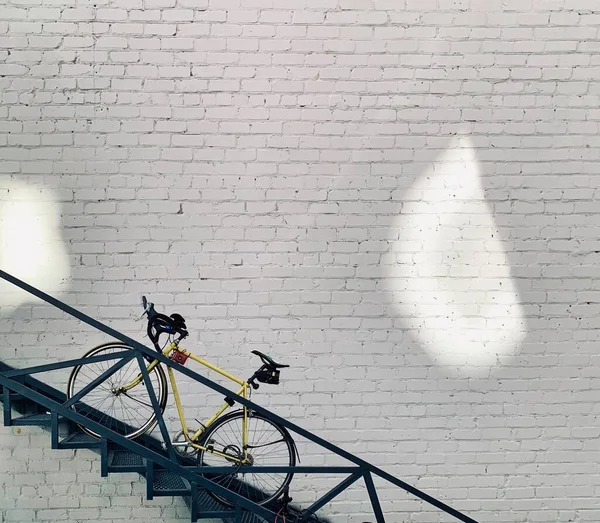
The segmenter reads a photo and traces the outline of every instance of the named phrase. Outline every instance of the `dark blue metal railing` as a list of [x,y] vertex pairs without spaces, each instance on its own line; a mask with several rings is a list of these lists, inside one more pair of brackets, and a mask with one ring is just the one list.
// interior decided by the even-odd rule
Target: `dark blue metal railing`
[[[477,523],[475,520],[392,475],[335,445],[197,373],[175,362],[154,350],[98,321],[0,269],[0,277],[68,314],[130,346],[135,352],[125,351],[107,356],[82,358],[23,369],[18,369],[0,372],[0,385],[23,395],[53,412],[90,429],[107,439],[146,458],[157,465],[173,471],[190,482],[213,492],[235,504],[236,523],[241,523],[241,509],[249,511],[269,521],[274,521],[277,516],[274,512],[235,493],[208,479],[204,474],[231,471],[225,467],[194,467],[182,465],[177,459],[147,371],[145,357],[157,360],[194,380],[256,412],[314,443],[351,462],[353,466],[342,467],[338,466],[315,467],[305,466],[271,467],[244,467],[244,472],[263,473],[276,472],[348,474],[348,477],[303,511],[296,521],[304,521],[357,481],[363,477],[377,523],[386,523],[373,480],[376,476],[404,490],[461,521],[467,523]],[[168,452],[166,456],[136,441],[128,439],[94,420],[82,415],[69,407],[133,358],[137,360],[155,412],[162,437]],[[68,401],[60,403],[31,388],[17,379],[37,373],[50,371],[98,361],[106,361],[117,358],[118,362]]]

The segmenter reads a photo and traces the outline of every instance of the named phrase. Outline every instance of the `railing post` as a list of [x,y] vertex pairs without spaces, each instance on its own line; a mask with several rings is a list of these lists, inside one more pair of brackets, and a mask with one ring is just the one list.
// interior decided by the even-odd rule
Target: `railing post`
[[380,504],[373,481],[370,471],[364,472],[364,478],[367,489],[373,509],[373,510],[377,523],[385,523],[385,520]]
[[192,482],[191,485],[190,506],[191,520],[192,523],[196,523],[198,519],[198,488],[197,484]]
[[153,492],[154,492],[153,488],[154,480],[153,481],[154,473],[154,462],[148,458],[146,461],[146,473],[145,477],[146,481],[146,496],[148,500],[153,500]]
[[51,449],[59,449],[59,432],[58,413],[53,411],[51,413]]
[[101,440],[101,446],[100,450],[101,456],[101,472],[100,470],[101,477],[108,477],[108,441],[105,436]]
[[12,426],[11,406],[10,395],[10,391],[5,385],[3,388],[3,422],[4,426]]
[[235,507],[235,523],[242,523],[242,513],[241,506],[236,504]]
[[157,419],[161,434],[171,460],[177,463],[179,462],[171,442],[170,437],[159,406],[158,401],[147,370],[145,361],[140,352],[136,350],[138,363],[154,410]]

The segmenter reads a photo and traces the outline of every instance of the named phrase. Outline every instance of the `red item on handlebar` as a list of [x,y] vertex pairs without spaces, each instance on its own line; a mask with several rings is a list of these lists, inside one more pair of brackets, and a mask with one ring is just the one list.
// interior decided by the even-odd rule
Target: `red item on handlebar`
[[189,356],[178,350],[177,350],[175,351],[174,351],[171,357],[172,360],[184,366]]

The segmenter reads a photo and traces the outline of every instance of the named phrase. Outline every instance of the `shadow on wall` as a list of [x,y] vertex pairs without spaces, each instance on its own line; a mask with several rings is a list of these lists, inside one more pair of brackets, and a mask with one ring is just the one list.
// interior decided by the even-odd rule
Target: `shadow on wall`
[[392,315],[397,318],[398,327],[412,334],[435,364],[463,378],[479,378],[489,376],[491,370],[518,352],[526,333],[525,311],[521,303],[518,285],[512,276],[507,247],[495,223],[494,210],[486,200],[476,151],[470,138],[463,136],[449,140],[445,151],[430,163],[425,170],[401,196],[402,211],[394,225],[399,235],[392,243],[391,251],[382,260],[383,285],[392,295]]

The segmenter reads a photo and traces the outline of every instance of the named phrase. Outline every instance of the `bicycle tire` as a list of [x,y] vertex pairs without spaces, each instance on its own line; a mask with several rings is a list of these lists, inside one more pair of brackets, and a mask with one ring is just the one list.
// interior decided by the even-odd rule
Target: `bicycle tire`
[[[124,395],[130,406],[125,405],[121,394],[115,394],[110,390],[133,379],[140,373],[138,361],[134,358],[118,371],[70,407],[73,410],[103,425],[129,439],[134,439],[153,430],[158,421],[144,382],[139,384]],[[80,390],[116,362],[116,359],[96,364],[82,364],[74,367],[69,377],[67,388],[67,399],[71,398]],[[161,414],[164,413],[168,397],[168,386],[166,376],[162,366],[156,365],[149,374],[158,401]],[[84,358],[101,355],[105,353],[133,350],[130,346],[117,342],[109,342],[93,348],[85,354]],[[101,435],[82,424],[78,424],[83,431],[93,437],[100,439]],[[137,423],[134,418],[139,413],[142,422]],[[96,368],[99,374],[90,376]],[[113,401],[106,401],[111,397]],[[131,391],[137,391],[135,395]]]
[[[220,474],[202,473],[206,478],[260,505],[266,504],[279,498],[286,490],[293,478],[293,472],[268,474],[244,473],[244,466],[233,464],[225,458],[206,450],[199,450],[196,464],[200,466],[232,466],[232,472]],[[251,451],[252,465],[296,466],[296,451],[294,442],[287,429],[263,416],[253,412],[248,413],[248,446],[257,449],[267,449],[266,456],[271,455],[275,462],[268,462],[262,459],[265,452]],[[210,426],[200,440],[202,446],[233,455],[242,451],[242,427],[243,411],[239,410],[223,416]],[[264,435],[257,435],[257,430],[262,427],[271,430],[276,439],[269,444]],[[215,499],[226,506],[231,506],[234,504],[222,496],[209,490],[209,494]]]

